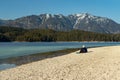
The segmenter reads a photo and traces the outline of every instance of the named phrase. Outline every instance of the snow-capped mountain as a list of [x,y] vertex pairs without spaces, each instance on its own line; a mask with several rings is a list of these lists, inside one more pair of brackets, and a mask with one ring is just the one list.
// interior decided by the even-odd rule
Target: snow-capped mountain
[[75,18],[75,22],[73,27],[74,29],[78,29],[88,31],[98,32],[107,33],[119,33],[120,31],[120,24],[119,24],[112,20],[105,17],[101,17],[92,15],[87,13],[82,13],[84,14],[77,14],[73,15]]
[[71,30],[76,29],[82,30],[95,32],[106,33],[120,33],[120,24],[119,24],[112,20],[104,17],[95,16],[87,13],[83,13],[79,14],[74,14],[66,16],[65,16],[61,14],[56,15],[48,14],[33,15],[19,18],[14,20],[10,20],[6,21],[0,20],[0,25],[12,26],[16,27],[20,27],[28,29],[35,28],[50,29],[62,31],[67,31]]

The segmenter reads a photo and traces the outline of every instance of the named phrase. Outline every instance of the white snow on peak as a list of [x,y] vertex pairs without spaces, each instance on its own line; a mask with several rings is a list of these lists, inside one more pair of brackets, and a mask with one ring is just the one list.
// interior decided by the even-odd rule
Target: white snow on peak
[[49,19],[50,18],[50,14],[46,14],[46,18]]
[[53,16],[51,13],[51,17],[54,18],[55,17],[54,13]]
[[94,18],[96,17],[92,15],[87,13],[82,13],[80,14],[75,14],[74,17],[75,15],[78,19],[79,20],[86,18]]
[[63,18],[63,15],[61,14],[57,15],[60,17],[58,18]]
[[74,15],[80,19],[82,19],[86,17],[86,15],[82,14],[76,14]]
[[108,19],[104,17],[100,17],[92,15],[88,13],[83,13],[79,14],[74,14],[76,15],[73,15],[77,17],[76,24],[80,22],[80,20],[84,19],[84,18],[92,20],[99,22],[99,21],[102,22],[108,22]]
[[74,14],[78,17],[80,17],[82,15],[80,14]]
[[107,20],[108,19],[103,17],[99,17],[86,13],[82,13],[80,14],[74,14],[75,18],[76,16],[76,21],[74,25],[74,27],[78,24],[82,23],[81,22],[81,20],[85,19],[86,20],[86,24],[90,23],[89,22],[89,20],[91,20],[99,22],[106,22]]

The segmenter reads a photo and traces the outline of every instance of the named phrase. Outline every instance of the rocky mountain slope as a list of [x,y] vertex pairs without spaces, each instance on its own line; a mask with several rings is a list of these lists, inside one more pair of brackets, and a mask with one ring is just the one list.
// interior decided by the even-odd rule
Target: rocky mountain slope
[[0,20],[0,25],[3,26],[3,25],[6,26],[23,27],[21,28],[30,29],[36,28],[45,29],[51,29],[59,31],[67,31],[75,29],[87,31],[97,32],[104,33],[120,33],[120,24],[119,24],[112,20],[104,17],[95,16],[87,13],[83,13],[81,14],[74,14],[66,16],[65,16],[61,14],[56,15],[48,14],[33,15],[24,17],[18,18],[14,20]]

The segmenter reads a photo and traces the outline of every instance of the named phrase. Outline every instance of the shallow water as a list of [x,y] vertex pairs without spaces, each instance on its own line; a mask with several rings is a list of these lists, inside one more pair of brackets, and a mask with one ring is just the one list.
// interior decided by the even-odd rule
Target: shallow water
[[5,64],[0,64],[0,70],[2,70],[12,68],[16,67],[16,65],[15,64],[11,64],[3,63]]
[[120,45],[120,42],[1,42],[0,45],[0,59],[11,57],[20,56],[32,54],[46,52],[54,51],[70,48],[79,48],[83,46],[81,45],[85,45],[87,47],[103,46],[109,46]]
[[[20,56],[32,54],[46,52],[54,51],[70,48],[81,48],[83,44],[84,45],[87,47],[91,47],[102,46],[111,46],[120,45],[120,42],[1,42],[0,45],[0,59],[5,59],[11,57]],[[18,66],[14,64],[4,63],[3,61],[1,65],[0,63],[0,70],[2,70],[12,68]]]

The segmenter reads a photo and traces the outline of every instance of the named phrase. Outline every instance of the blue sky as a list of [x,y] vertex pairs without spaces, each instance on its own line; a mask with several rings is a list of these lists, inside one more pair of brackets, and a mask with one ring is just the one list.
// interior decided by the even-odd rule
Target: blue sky
[[87,13],[85,12],[95,15],[105,17],[111,18],[111,19],[115,20],[115,21],[120,23],[120,0],[0,0],[0,18],[3,19],[13,19],[24,16],[36,14],[37,15],[44,13],[59,14],[63,14],[65,15],[77,13]]

